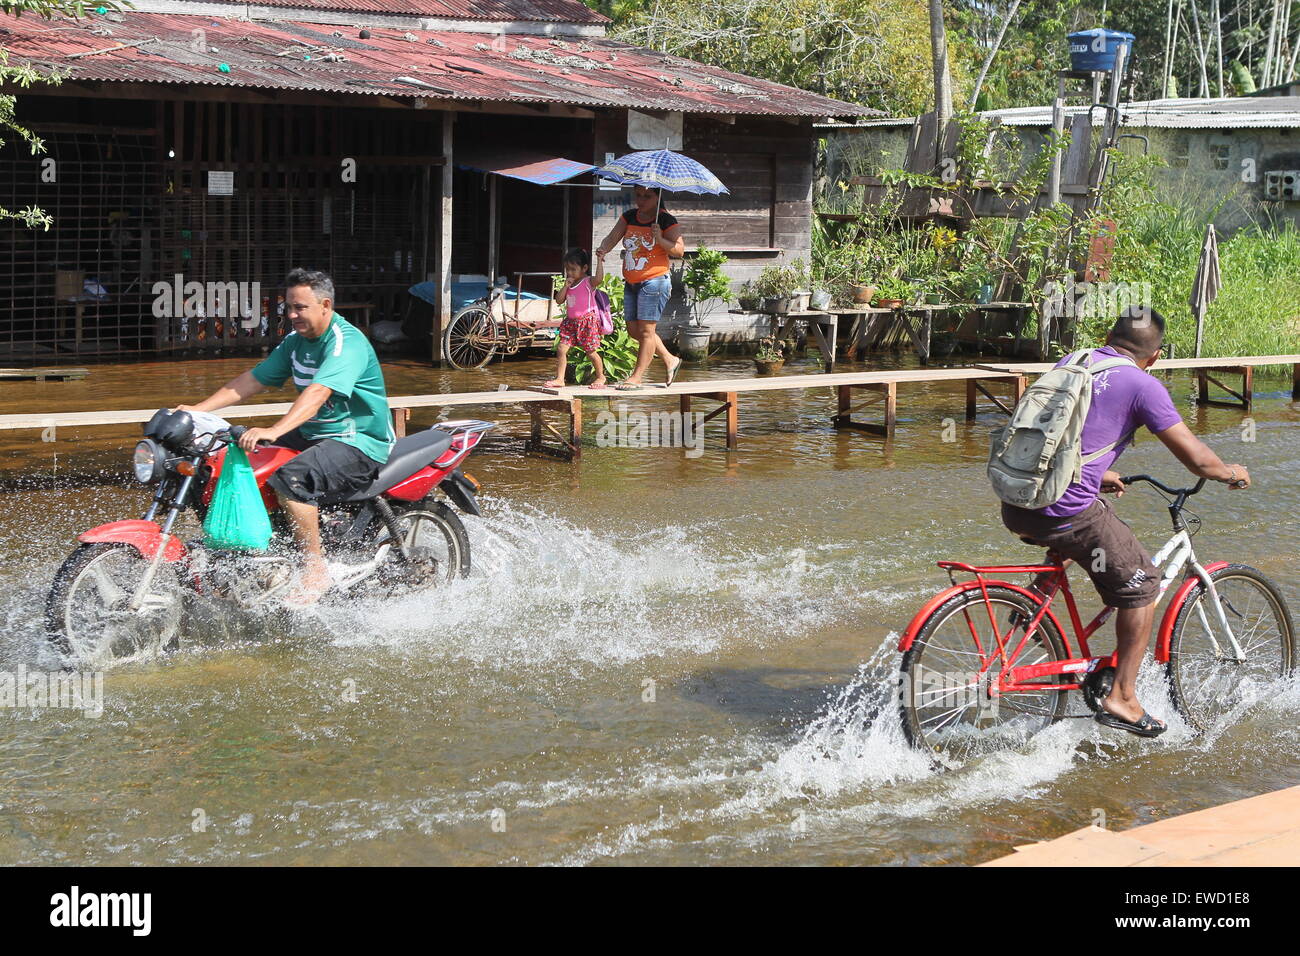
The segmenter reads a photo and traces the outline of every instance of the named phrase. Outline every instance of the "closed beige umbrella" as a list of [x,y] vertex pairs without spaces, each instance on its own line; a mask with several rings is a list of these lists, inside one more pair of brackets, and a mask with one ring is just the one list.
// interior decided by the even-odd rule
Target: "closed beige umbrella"
[[1195,357],[1201,357],[1203,333],[1204,317],[1209,305],[1216,299],[1221,287],[1221,279],[1216,232],[1212,223],[1207,226],[1206,236],[1204,240],[1189,302],[1196,323],[1195,346]]

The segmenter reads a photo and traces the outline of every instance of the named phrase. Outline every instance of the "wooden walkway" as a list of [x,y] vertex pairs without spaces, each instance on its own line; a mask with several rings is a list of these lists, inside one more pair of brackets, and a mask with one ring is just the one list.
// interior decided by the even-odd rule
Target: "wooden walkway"
[[[795,375],[682,382],[669,386],[650,384],[633,390],[593,389],[588,387],[516,388],[491,391],[389,397],[397,433],[404,436],[411,409],[468,406],[522,405],[531,415],[530,449],[572,459],[582,456],[582,402],[588,399],[615,401],[674,398],[682,415],[690,412],[694,401],[709,401],[714,407],[703,417],[705,422],[724,415],[727,449],[737,448],[739,425],[738,396],[742,393],[826,388],[834,391],[836,401],[830,420],[836,428],[855,429],[889,437],[894,434],[899,387],[911,384],[965,382],[966,388],[965,419],[974,420],[981,395],[1007,415],[1023,393],[1029,376],[1050,370],[1051,363],[999,363],[962,367]],[[1161,360],[1152,367],[1156,370],[1193,369],[1200,380],[1200,402],[1250,409],[1254,367],[1291,364],[1293,371],[1293,397],[1300,401],[1300,355]],[[156,408],[60,413],[0,414],[0,431],[116,425],[148,422]],[[234,406],[221,413],[231,420],[280,416],[290,408],[289,402]],[[1225,386],[1209,373],[1241,373],[1243,382],[1240,393]],[[1236,398],[1232,403],[1209,399],[1208,386],[1212,382]],[[883,413],[876,421],[863,421],[854,415],[874,405]],[[545,415],[557,411],[562,418],[556,427]],[[1001,397],[990,390],[1003,384],[1007,389]]]
[[[1262,366],[1292,366],[1292,399],[1300,402],[1300,355],[1276,355],[1214,358],[1159,359],[1152,367],[1152,371],[1194,370],[1198,383],[1198,404],[1250,409],[1253,403],[1253,370]],[[978,366],[989,370],[1012,371],[1036,376],[1054,367],[1054,363],[990,363]],[[1221,376],[1237,375],[1241,377],[1240,391],[1227,386],[1211,373],[1217,373]],[[1232,402],[1210,397],[1209,387],[1211,383],[1234,398]]]
[[84,379],[88,374],[88,370],[84,368],[39,367],[35,368],[0,368],[0,380],[27,380],[41,382],[49,380],[54,381],[63,381]]
[[[585,398],[618,401],[640,399],[677,398],[680,413],[690,413],[693,400],[707,400],[717,406],[705,415],[704,422],[725,414],[727,449],[736,449],[738,440],[738,395],[749,392],[827,388],[835,390],[837,401],[831,421],[834,426],[891,437],[895,431],[898,387],[905,384],[955,382],[966,382],[966,419],[976,418],[979,395],[985,396],[1007,415],[1023,393],[1027,379],[1022,372],[973,367],[776,376],[646,385],[634,390],[596,389],[580,386],[538,390],[552,397],[551,401],[530,407],[533,417],[532,448],[575,459],[581,456],[582,415],[580,406]],[[883,407],[882,421],[866,422],[854,418],[855,413],[875,404]],[[539,414],[544,410],[560,411],[568,420],[558,429]],[[1005,383],[1009,388],[1005,401],[989,391],[989,384]],[[856,406],[852,403],[856,393],[866,392],[871,396]],[[547,446],[545,437],[555,438],[559,446]]]
[[1053,840],[1016,847],[1013,854],[981,865],[995,867],[1087,866],[1122,867],[1207,866],[1293,866],[1300,857],[1300,787],[1291,787],[1118,832],[1090,826]]
[[[905,384],[962,381],[966,382],[966,418],[974,419],[981,394],[1007,414],[1023,392],[1027,378],[1020,372],[974,368],[944,368],[892,371],[799,375],[676,383],[671,386],[649,384],[636,390],[594,389],[583,387],[513,389],[467,393],[450,393],[389,397],[397,433],[404,436],[411,409],[468,406],[523,405],[532,418],[529,449],[573,459],[581,456],[582,404],[585,399],[623,400],[674,398],[682,414],[690,411],[693,400],[711,401],[717,406],[705,415],[705,422],[724,414],[728,450],[738,447],[738,394],[747,392],[825,388],[834,390],[837,401],[831,420],[836,427],[860,430],[889,437],[895,431],[898,387]],[[138,424],[149,421],[156,408],[59,413],[0,414],[0,431]],[[290,409],[290,402],[233,406],[220,412],[229,420],[278,417]],[[855,413],[875,404],[883,408],[882,420],[868,423],[854,418]],[[1006,398],[999,398],[989,388],[999,383],[1007,385]],[[546,419],[545,412],[560,412],[560,428]],[[855,407],[854,396],[868,392],[868,399]]]

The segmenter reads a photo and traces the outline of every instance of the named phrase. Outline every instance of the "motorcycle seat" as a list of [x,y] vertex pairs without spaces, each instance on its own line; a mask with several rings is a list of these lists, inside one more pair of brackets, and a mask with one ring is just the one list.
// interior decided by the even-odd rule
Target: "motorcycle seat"
[[399,439],[392,448],[389,459],[381,468],[373,484],[349,497],[348,501],[361,501],[376,497],[435,461],[449,448],[454,437],[452,433],[436,428],[431,428],[416,434]]

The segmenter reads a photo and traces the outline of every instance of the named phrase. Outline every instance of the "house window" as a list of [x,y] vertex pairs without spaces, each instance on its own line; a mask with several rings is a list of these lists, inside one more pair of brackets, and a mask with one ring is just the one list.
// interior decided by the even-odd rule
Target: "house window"
[[1217,170],[1225,170],[1229,168],[1229,163],[1231,147],[1226,144],[1210,145],[1210,155],[1212,162],[1213,168]]
[[1169,164],[1171,168],[1188,168],[1190,153],[1190,135],[1185,133],[1180,133],[1174,135],[1169,157]]

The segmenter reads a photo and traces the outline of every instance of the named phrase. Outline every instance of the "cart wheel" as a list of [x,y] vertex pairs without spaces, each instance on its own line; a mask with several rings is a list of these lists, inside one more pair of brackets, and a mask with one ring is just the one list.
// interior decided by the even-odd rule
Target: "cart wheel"
[[449,363],[457,369],[473,369],[480,368],[487,364],[496,352],[498,345],[497,324],[484,306],[475,304],[464,307],[453,316],[444,333],[443,340],[444,355]]

